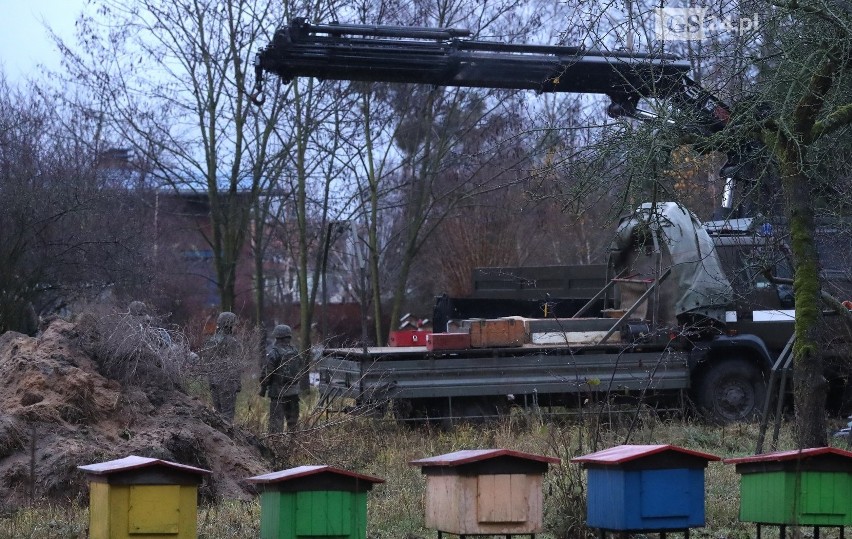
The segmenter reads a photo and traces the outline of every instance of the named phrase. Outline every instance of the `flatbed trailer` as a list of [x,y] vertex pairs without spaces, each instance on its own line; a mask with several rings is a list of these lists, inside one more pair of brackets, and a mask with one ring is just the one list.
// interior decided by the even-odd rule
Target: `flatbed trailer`
[[573,347],[526,344],[520,347],[430,351],[425,347],[387,347],[326,349],[316,367],[319,373],[321,394],[326,398],[351,398],[361,407],[384,410],[389,404],[398,419],[409,420],[433,418],[493,416],[506,413],[511,405],[563,406],[577,404],[578,396],[593,398],[607,396],[673,394],[690,388],[689,353],[672,347],[625,347],[623,343]]

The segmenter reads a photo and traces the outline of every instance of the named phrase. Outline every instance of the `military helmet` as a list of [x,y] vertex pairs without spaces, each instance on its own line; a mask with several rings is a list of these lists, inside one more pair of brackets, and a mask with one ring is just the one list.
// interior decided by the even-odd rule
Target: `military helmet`
[[128,310],[130,314],[134,316],[142,316],[147,314],[147,308],[146,304],[140,301],[134,301],[129,304]]
[[217,321],[217,328],[222,329],[232,329],[236,322],[237,317],[234,313],[225,311],[219,314]]
[[272,332],[272,337],[276,339],[283,338],[292,338],[292,331],[289,325],[280,324],[275,326]]

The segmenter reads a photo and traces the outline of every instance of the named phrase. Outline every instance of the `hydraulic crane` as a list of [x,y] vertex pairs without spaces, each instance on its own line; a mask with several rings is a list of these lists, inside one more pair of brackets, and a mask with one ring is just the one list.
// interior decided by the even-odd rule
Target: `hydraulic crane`
[[[644,295],[615,322],[610,319],[562,318],[557,328],[539,328],[540,333],[556,332],[566,338],[553,345],[534,341],[521,346],[493,345],[458,348],[422,347],[363,349],[327,349],[320,365],[321,385],[363,404],[393,402],[398,416],[408,419],[449,416],[480,416],[504,409],[509,394],[516,402],[563,405],[588,392],[645,394],[648,389],[670,394],[688,389],[701,409],[722,422],[751,417],[765,398],[765,375],[794,328],[789,314],[781,325],[765,313],[783,312],[781,289],[760,283],[747,291],[763,294],[761,302],[749,312],[721,300],[725,278],[715,269],[712,277],[700,281],[696,278],[671,278],[684,286],[686,299],[676,301],[673,307],[692,314],[698,297],[712,300],[717,313],[704,313],[730,329],[730,333],[692,332],[689,339],[671,341],[672,331],[633,331],[625,321]],[[691,64],[673,55],[599,51],[580,47],[512,44],[472,39],[469,31],[460,29],[377,25],[315,24],[299,17],[275,32],[272,42],[256,56],[258,93],[267,71],[289,81],[296,77],[372,82],[413,83],[443,86],[602,94],[612,100],[606,111],[612,117],[648,118],[638,107],[642,99],[666,100],[688,117],[681,129],[706,136],[724,130],[731,120],[731,108],[687,76]],[[766,248],[768,239],[745,230],[735,235],[726,220],[714,240],[678,205],[665,203],[671,213],[659,222],[685,235],[681,241],[669,240],[659,243],[678,246],[676,267],[717,267],[708,261],[723,251],[731,262]],[[758,142],[745,141],[728,149],[726,165],[721,174],[726,178],[724,209],[716,218],[745,217],[727,212],[734,184],[752,182],[746,165]],[[600,329],[595,323],[606,327],[606,335],[595,342],[569,344],[568,333],[591,334]],[[682,317],[680,310],[663,328],[688,327],[694,330],[695,316]],[[649,253],[631,244],[625,252],[648,257]],[[535,333],[533,325],[553,323],[547,319],[530,321],[530,335]],[[611,337],[620,325],[622,342],[616,344]],[[623,238],[633,238],[632,227],[622,228]],[[695,248],[698,255],[689,259],[686,250]],[[738,275],[732,266],[729,277]]]
[[401,83],[415,83],[444,86],[533,90],[539,92],[560,92],[606,94],[612,101],[607,112],[612,116],[638,116],[637,105],[641,98],[670,99],[676,106],[695,111],[700,115],[700,129],[706,132],[719,131],[728,122],[730,114],[728,106],[688,78],[689,63],[673,55],[619,52],[606,52],[579,47],[500,43],[468,39],[470,32],[464,29],[375,25],[313,24],[302,18],[296,18],[288,25],[277,30],[271,43],[257,55],[256,66],[259,82],[266,71],[288,81],[301,76],[323,79]]
[[[641,99],[664,99],[693,116],[687,129],[705,135],[721,131],[730,121],[730,107],[688,77],[690,63],[674,55],[601,51],[578,47],[503,43],[470,39],[471,31],[455,28],[413,27],[384,25],[330,24],[313,24],[302,18],[296,18],[277,30],[270,44],[258,53],[256,59],[256,92],[261,92],[264,73],[273,73],[286,82],[298,77],[369,82],[416,83],[437,86],[533,90],[540,93],[561,92],[607,95],[612,101],[606,110],[609,116],[648,119],[649,115],[637,109]],[[718,215],[730,213],[733,186],[744,179],[739,165],[741,148],[729,150],[722,175],[726,177],[725,197]]]

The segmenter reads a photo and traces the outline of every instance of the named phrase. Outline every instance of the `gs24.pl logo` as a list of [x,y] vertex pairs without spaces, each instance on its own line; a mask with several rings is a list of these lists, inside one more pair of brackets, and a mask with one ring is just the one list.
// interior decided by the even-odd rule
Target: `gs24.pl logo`
[[653,11],[655,16],[654,29],[656,38],[665,41],[678,41],[701,40],[711,36],[726,33],[741,35],[747,32],[755,30],[759,25],[759,17],[757,13],[747,17],[740,17],[735,19],[730,16],[718,16],[710,13],[704,8],[657,8]]

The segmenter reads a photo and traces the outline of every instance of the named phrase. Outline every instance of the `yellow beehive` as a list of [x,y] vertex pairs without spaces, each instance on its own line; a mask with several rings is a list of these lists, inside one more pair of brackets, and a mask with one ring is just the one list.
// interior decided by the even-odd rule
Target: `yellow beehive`
[[89,539],[188,539],[197,537],[197,492],[203,476],[210,471],[163,460],[136,456],[129,456],[122,459],[78,467],[89,475],[90,482]]

